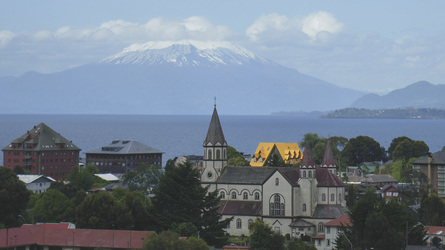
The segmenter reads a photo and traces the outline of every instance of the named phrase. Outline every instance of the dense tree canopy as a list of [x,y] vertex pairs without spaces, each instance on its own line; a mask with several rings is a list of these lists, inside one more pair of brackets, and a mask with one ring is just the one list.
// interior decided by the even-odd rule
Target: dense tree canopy
[[[388,200],[378,200],[376,195],[373,190],[369,189],[363,197],[351,208],[350,215],[351,221],[353,225],[351,229],[344,231],[353,244],[354,248],[365,249],[400,249],[404,247],[407,240],[406,235],[407,231],[407,227],[411,227],[417,223],[414,217],[409,211],[406,206],[394,199]],[[411,230],[408,234],[409,244],[416,245],[425,245],[424,239],[425,233],[423,230]],[[337,239],[336,244],[345,250],[351,248],[341,237]]]
[[144,241],[142,250],[176,250],[180,249],[187,250],[208,250],[209,246],[201,239],[195,237],[191,237],[187,239],[181,239],[177,233],[170,231],[164,231],[159,234],[154,233],[149,235]]
[[158,166],[146,164],[139,164],[135,171],[130,171],[126,173],[123,177],[124,183],[128,184],[128,186],[131,191],[138,190],[147,195],[152,192],[153,187],[157,186],[159,179],[163,172],[161,166]]
[[284,249],[284,237],[279,234],[275,233],[272,229],[272,227],[262,221],[263,220],[258,219],[256,221],[249,225],[250,235],[250,245],[251,249],[255,250]]
[[152,213],[156,215],[154,219],[156,223],[158,231],[164,231],[170,229],[174,225],[178,225],[184,222],[190,222],[198,228],[201,237],[210,245],[221,246],[227,241],[223,229],[227,226],[229,220],[220,221],[221,215],[217,211],[220,199],[217,195],[217,191],[207,193],[207,188],[202,187],[199,179],[200,175],[198,171],[192,167],[191,162],[187,162],[165,172],[165,173],[160,179],[159,185],[154,189],[154,193]]
[[30,194],[23,182],[22,183],[12,169],[4,167],[0,167],[0,228],[7,227],[14,227],[20,225],[19,215],[24,214],[26,208],[28,203]]
[[347,165],[357,166],[359,164],[363,162],[376,161],[386,160],[386,156],[385,149],[381,147],[379,143],[372,138],[367,136],[358,136],[354,138],[351,138],[344,148],[342,152],[342,156],[346,161]]
[[98,173],[98,169],[93,165],[91,164],[86,167],[85,168],[78,165],[74,166],[71,170],[69,174],[67,179],[70,183],[76,190],[81,189],[85,190],[85,191],[91,188],[94,184],[97,178],[93,175]]
[[445,203],[436,193],[432,193],[428,196],[424,196],[421,202],[421,205],[419,213],[423,222],[427,225],[436,226],[442,226],[445,222]]
[[31,209],[31,213],[34,217],[36,221],[41,222],[47,222],[58,223],[62,221],[69,221],[73,222],[75,219],[75,209],[74,198],[71,200],[63,193],[55,189],[48,189],[47,191],[40,195],[40,198],[36,200]]
[[228,146],[227,147],[227,160],[228,160],[227,164],[230,166],[245,166],[249,165],[249,164],[242,155],[242,153],[237,151],[234,147]]

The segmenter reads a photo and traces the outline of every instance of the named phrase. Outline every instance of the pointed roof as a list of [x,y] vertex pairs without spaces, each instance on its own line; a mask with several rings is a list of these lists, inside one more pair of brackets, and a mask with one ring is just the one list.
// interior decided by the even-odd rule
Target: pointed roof
[[[3,149],[4,150],[21,150],[25,148],[30,151],[53,150],[75,150],[80,151],[80,149],[69,140],[65,138],[57,132],[52,129],[44,123],[40,123],[20,137],[11,142],[11,144]],[[13,148],[12,144],[19,144],[19,148]]]
[[227,145],[220,122],[218,114],[216,109],[216,105],[215,104],[212,117],[210,123],[206,138],[203,144],[204,147],[210,143],[213,147],[219,143],[221,145]]
[[328,139],[327,141],[324,154],[323,160],[321,166],[322,167],[336,167],[336,163],[333,154],[332,149],[330,145],[330,141]]
[[304,148],[303,157],[303,158],[301,166],[303,168],[315,168],[315,162],[314,162],[312,154],[311,149],[308,143],[307,142]]

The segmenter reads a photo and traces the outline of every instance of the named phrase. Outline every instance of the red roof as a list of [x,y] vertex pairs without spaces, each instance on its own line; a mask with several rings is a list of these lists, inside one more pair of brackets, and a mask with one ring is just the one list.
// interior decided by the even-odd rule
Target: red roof
[[336,167],[336,163],[333,155],[332,148],[331,148],[329,140],[328,139],[326,145],[324,155],[321,166],[324,167]]
[[0,230],[0,248],[3,248],[15,246],[35,245],[46,246],[70,246],[96,248],[130,248],[141,249],[143,241],[147,235],[153,233],[150,231],[135,231],[113,230],[76,229],[55,228],[46,226],[44,226],[49,224],[40,224],[16,228],[4,229]]
[[303,158],[301,166],[303,168],[314,168],[315,166],[315,162],[314,162],[310,146],[307,142],[304,148],[303,157]]
[[323,234],[318,235],[311,238],[313,239],[324,239],[325,237],[325,235]]
[[445,235],[445,227],[437,226],[425,226],[426,230],[427,228],[427,233],[431,235]]
[[347,227],[351,227],[352,225],[348,214],[346,214],[336,219],[330,221],[324,224],[324,226],[330,226],[341,227],[343,226]]
[[326,168],[316,168],[316,178],[318,182],[317,186],[320,187],[330,187],[334,186],[339,187],[345,186],[344,185],[339,178],[332,173]]

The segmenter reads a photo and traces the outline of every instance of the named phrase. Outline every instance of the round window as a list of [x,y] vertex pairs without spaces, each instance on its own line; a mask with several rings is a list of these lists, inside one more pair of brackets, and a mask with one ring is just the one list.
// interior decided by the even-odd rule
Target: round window
[[213,175],[213,174],[210,170],[207,174],[208,178],[211,179],[212,179]]

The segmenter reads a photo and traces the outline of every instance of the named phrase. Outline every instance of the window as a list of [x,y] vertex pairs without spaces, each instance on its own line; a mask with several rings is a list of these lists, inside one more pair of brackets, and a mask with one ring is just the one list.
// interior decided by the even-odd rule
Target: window
[[221,159],[221,156],[220,149],[217,149],[216,152],[216,159],[219,159],[217,160]]
[[242,227],[242,223],[241,219],[237,219],[236,222],[236,227],[237,229],[241,229]]
[[249,193],[245,192],[243,194],[243,200],[247,200],[248,198],[248,194]]
[[250,226],[253,222],[253,221],[254,220],[250,219],[249,218],[248,223],[249,228]]
[[326,233],[329,234],[330,234],[330,229],[329,225],[326,229]]
[[212,152],[210,148],[208,151],[208,159],[212,159]]
[[281,202],[282,199],[280,195],[278,194],[276,194],[272,196],[273,198],[273,203],[271,200],[270,207],[270,215],[280,216],[284,216],[285,215],[284,210],[285,212],[285,206],[284,202]]
[[231,197],[232,199],[236,199],[236,192],[235,191],[231,193]]
[[308,171],[308,174],[309,178],[312,178],[312,171]]
[[331,194],[331,201],[334,202],[335,200],[335,195],[333,194]]
[[279,186],[279,179],[277,177],[275,180],[275,185],[278,186]]
[[318,232],[324,232],[324,230],[323,223],[321,222],[319,223],[318,224]]
[[303,171],[303,178],[306,178],[306,171]]
[[330,239],[327,239],[327,246],[330,246]]
[[260,195],[257,191],[255,194],[255,200],[260,200]]
[[326,194],[323,193],[322,196],[322,201],[326,201]]
[[342,200],[342,196],[340,192],[338,200],[341,202]]
[[223,191],[221,191],[220,194],[221,199],[225,199],[225,192]]
[[306,204],[303,204],[303,209],[302,207],[304,213],[306,210]]

